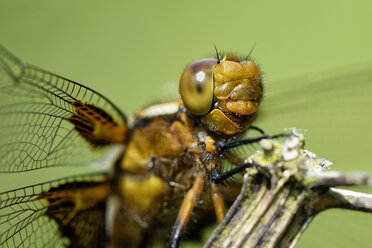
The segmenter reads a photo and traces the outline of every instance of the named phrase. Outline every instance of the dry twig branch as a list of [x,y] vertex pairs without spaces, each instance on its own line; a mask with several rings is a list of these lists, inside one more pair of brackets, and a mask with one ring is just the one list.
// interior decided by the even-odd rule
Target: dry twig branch
[[314,154],[303,149],[303,137],[295,133],[281,144],[274,140],[266,140],[261,143],[262,150],[248,159],[261,165],[261,168],[248,170],[244,177],[244,181],[241,193],[238,198],[230,209],[222,223],[216,229],[205,246],[208,247],[293,247],[312,220],[319,212],[332,208],[342,208],[368,212],[372,212],[372,195],[335,188],[337,186],[372,185],[372,179],[368,175],[361,173],[350,174],[330,171],[326,169],[330,162],[326,160],[317,158]]

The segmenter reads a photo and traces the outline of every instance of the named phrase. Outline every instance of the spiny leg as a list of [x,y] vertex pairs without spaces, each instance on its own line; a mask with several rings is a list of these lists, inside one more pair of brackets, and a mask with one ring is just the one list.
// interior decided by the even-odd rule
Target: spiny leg
[[251,167],[260,168],[259,164],[253,163],[244,163],[242,159],[241,159],[233,153],[230,152],[229,149],[236,147],[254,143],[261,141],[262,139],[266,139],[270,138],[274,139],[279,137],[288,136],[288,134],[281,134],[273,136],[266,135],[263,130],[256,127],[251,128],[260,131],[261,135],[251,138],[239,140],[227,141],[228,142],[220,141],[215,141],[212,137],[208,136],[205,137],[205,141],[206,150],[211,153],[217,153],[221,152],[224,154],[224,158],[231,162],[236,167],[223,173],[221,173],[220,167],[213,162],[209,164],[210,178],[211,183],[212,181],[212,198],[217,219],[220,223],[222,221],[225,215],[225,203],[222,194],[219,192],[217,184],[221,184],[225,180],[234,175],[241,172],[245,169]]
[[176,222],[172,230],[170,242],[170,248],[178,248],[184,231],[188,223],[192,212],[199,196],[203,190],[204,187],[205,177],[206,176],[205,171],[202,171],[197,174],[194,183],[191,189],[189,189],[183,201],[177,217]]
[[[215,211],[216,217],[219,223],[221,223],[221,222],[225,216],[225,202],[223,197],[217,185],[213,183],[211,185],[211,196]],[[214,169],[220,170],[220,164],[217,164],[216,161],[212,160],[211,160],[208,165],[209,172],[210,171],[211,171]]]
[[257,168],[261,167],[258,164],[254,163],[249,163],[249,162],[240,165],[232,169],[222,173],[216,168],[212,169],[210,173],[210,181],[216,184],[220,184],[224,182],[225,180],[247,168],[249,168],[253,167]]
[[271,136],[264,134],[260,135],[255,137],[237,140],[221,141],[215,141],[213,145],[214,145],[215,149],[221,151],[229,149],[236,147],[254,143],[258,142],[264,139],[275,139],[281,137],[287,137],[290,135],[283,133],[285,134],[280,134],[272,136]]
[[[253,162],[241,163],[238,166],[236,162],[239,162],[239,158],[232,153],[229,152],[229,149],[249,144],[256,143],[264,139],[275,139],[281,137],[286,137],[290,134],[280,134],[272,136],[262,134],[256,137],[243,139],[239,140],[221,141],[216,141],[212,144],[215,151],[219,151],[223,153],[228,160],[237,166],[231,169],[222,173],[217,167],[211,168],[210,173],[210,179],[212,183],[218,184],[223,183],[223,181],[247,168],[253,167],[257,168],[261,168],[259,165]],[[265,170],[260,171],[265,174]]]
[[265,133],[263,130],[263,129],[260,128],[255,126],[252,126],[248,127],[248,129],[252,129],[257,131],[262,134],[266,134]]
[[212,182],[211,187],[212,191],[211,191],[213,203],[217,219],[219,223],[221,223],[226,213],[225,202],[223,197],[219,190],[217,185],[213,183]]

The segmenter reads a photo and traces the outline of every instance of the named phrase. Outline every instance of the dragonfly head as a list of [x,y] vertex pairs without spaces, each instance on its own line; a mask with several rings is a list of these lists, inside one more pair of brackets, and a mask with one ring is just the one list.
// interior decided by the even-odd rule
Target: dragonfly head
[[210,130],[217,133],[228,135],[233,135],[245,131],[252,123],[256,117],[258,108],[262,95],[262,87],[259,67],[253,61],[240,61],[236,56],[230,55],[226,55],[220,60],[210,58],[198,60],[189,65],[184,71],[180,80],[179,91],[184,105],[187,111],[193,115],[200,118],[202,123]]

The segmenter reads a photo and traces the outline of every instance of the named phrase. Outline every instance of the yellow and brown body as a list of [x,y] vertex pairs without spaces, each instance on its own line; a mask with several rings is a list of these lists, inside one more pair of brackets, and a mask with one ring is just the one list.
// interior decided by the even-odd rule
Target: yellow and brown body
[[[262,94],[260,72],[256,64],[250,61],[240,61],[234,56],[225,56],[222,60],[206,59],[195,62],[187,68],[181,78],[180,85],[180,91],[183,102],[179,103],[175,102],[151,106],[137,112],[129,128],[126,147],[124,155],[117,165],[120,176],[117,180],[117,190],[121,205],[114,225],[113,246],[119,246],[124,242],[131,246],[145,245],[144,239],[149,239],[149,230],[155,231],[159,227],[168,227],[175,223],[172,236],[179,236],[185,229],[195,205],[202,200],[204,209],[215,209],[217,219],[222,222],[225,212],[224,198],[230,199],[235,197],[238,191],[233,185],[229,188],[209,182],[209,172],[215,167],[220,168],[223,159],[222,153],[213,147],[214,139],[220,139],[221,135],[228,139],[245,131],[255,119]],[[174,241],[171,245],[177,246],[178,239]],[[232,160],[237,159],[230,156],[225,159]]]
[[[203,169],[201,159],[203,154],[203,150],[196,134],[195,127],[191,119],[184,113],[178,111],[169,114],[153,116],[149,118],[145,115],[146,109],[137,112],[124,155],[118,164],[120,177],[117,184],[121,206],[118,211],[114,227],[114,247],[119,246],[124,242],[131,246],[135,247],[142,243],[148,229],[156,230],[155,226],[163,228],[172,224],[185,194],[192,184],[195,177],[199,171]],[[178,103],[168,103],[173,104],[178,107]],[[167,106],[163,104],[158,107]]]

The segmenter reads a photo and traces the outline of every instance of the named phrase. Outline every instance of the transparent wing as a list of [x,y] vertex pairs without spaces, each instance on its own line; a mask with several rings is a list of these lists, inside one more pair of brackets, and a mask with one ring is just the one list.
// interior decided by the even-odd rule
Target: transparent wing
[[[4,192],[0,194],[0,247],[65,247],[69,246],[76,247],[98,247],[105,242],[105,228],[104,223],[105,203],[104,201],[107,188],[107,176],[103,174],[90,174],[92,175],[77,176],[51,181]],[[76,211],[82,203],[77,200],[85,199],[84,195],[90,196],[89,200],[95,204],[87,204],[90,208],[80,209],[84,211]],[[93,194],[97,199],[92,201]],[[101,191],[105,191],[103,195]]]
[[82,85],[38,68],[24,63],[0,46],[0,168],[0,172],[16,172],[63,165],[74,165],[81,166],[101,158],[108,144],[123,142],[126,122],[125,116],[116,107],[100,94]]
[[372,171],[371,161],[369,155],[372,151],[372,147],[369,143],[372,138],[371,126],[372,120],[372,65],[358,65],[327,73],[317,73],[288,80],[276,82],[266,82],[265,95],[260,109],[259,116],[255,124],[271,134],[281,132],[286,128],[295,127],[305,134],[306,147],[334,162],[337,170],[367,170]]

